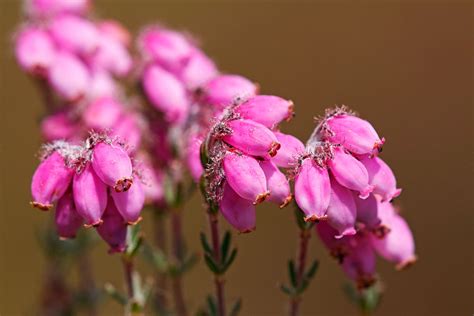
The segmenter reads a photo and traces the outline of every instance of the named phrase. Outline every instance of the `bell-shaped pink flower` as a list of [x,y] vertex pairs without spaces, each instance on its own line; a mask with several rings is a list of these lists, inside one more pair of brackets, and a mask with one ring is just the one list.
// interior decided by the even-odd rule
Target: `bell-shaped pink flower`
[[84,111],[82,117],[84,122],[89,128],[97,130],[104,130],[108,129],[113,128],[119,119],[123,111],[123,106],[117,101],[111,97],[103,97],[97,99],[90,103]]
[[225,219],[237,230],[242,233],[247,233],[251,232],[255,230],[256,224],[256,216],[255,207],[252,202],[239,196],[232,188],[229,184],[225,184],[222,200],[220,202],[220,210]]
[[240,119],[227,122],[227,126],[231,129],[231,133],[223,137],[223,140],[227,143],[235,147],[248,155],[257,156],[267,158],[275,156],[281,145],[278,142],[274,134],[267,128],[261,124],[248,119]]
[[90,76],[87,68],[83,62],[73,55],[64,51],[57,53],[54,63],[51,66],[49,74],[49,81],[56,92],[68,101],[74,102],[79,100],[86,95],[89,87]]
[[363,289],[368,287],[373,284],[376,280],[375,276],[376,260],[375,254],[370,242],[366,237],[362,236],[360,237],[355,237],[352,247],[348,255],[344,259],[342,263],[343,270],[349,278],[355,281],[359,289]]
[[355,194],[354,195],[354,201],[356,202],[357,210],[357,222],[362,223],[364,227],[372,231],[380,229],[381,221],[378,214],[379,213],[378,208],[379,203],[373,194],[370,194],[368,198],[362,199]]
[[101,69],[95,69],[91,75],[89,86],[87,93],[88,98],[92,100],[102,97],[111,97],[119,95],[121,91],[109,72]]
[[238,98],[243,99],[251,97],[257,94],[258,87],[246,78],[236,75],[220,75],[207,83],[204,89],[204,103],[212,105],[218,108],[222,109],[236,101]]
[[130,71],[133,65],[131,56],[127,49],[122,43],[105,33],[99,33],[99,43],[96,51],[91,58],[91,62],[95,68],[106,70],[117,76],[122,77],[126,76]]
[[204,171],[201,161],[200,154],[200,149],[203,139],[197,135],[191,135],[188,140],[186,158],[187,166],[194,181],[198,182],[200,179]]
[[33,176],[31,185],[31,189],[33,200],[30,205],[42,210],[48,210],[52,207],[52,203],[56,201],[65,193],[69,186],[75,171],[67,166],[63,157],[57,152],[53,152],[52,154],[40,163]]
[[78,132],[79,127],[77,123],[73,121],[70,117],[70,113],[66,111],[60,111],[49,115],[44,118],[41,122],[40,128],[42,137],[47,141],[60,140],[69,140],[75,136]]
[[79,53],[90,54],[94,52],[97,48],[100,40],[98,30],[92,22],[82,17],[70,14],[62,14],[53,18],[49,26],[49,30],[56,43],[60,48]]
[[291,119],[294,115],[293,108],[294,107],[293,102],[277,96],[267,95],[258,95],[248,99],[237,107],[236,111],[242,118],[249,119],[262,124],[271,129],[275,128],[282,121]]
[[121,192],[129,190],[133,183],[132,176],[132,164],[129,156],[125,149],[118,145],[105,143],[106,142],[100,142],[94,146],[93,150],[92,165],[98,177],[107,185],[113,187],[116,192]]
[[159,27],[152,27],[142,32],[139,40],[142,52],[143,52],[153,61],[158,63],[169,70],[174,70],[178,69],[188,61],[193,51],[193,46],[188,39],[183,33]]
[[319,166],[310,158],[306,158],[302,162],[296,175],[295,180],[295,200],[299,207],[305,214],[305,221],[316,221],[327,218],[327,210],[329,205],[331,194],[331,188],[329,175],[327,169]]
[[377,133],[370,123],[353,115],[345,114],[340,114],[331,117],[326,120],[326,123],[329,130],[326,134],[326,139],[331,142],[336,144],[340,144],[350,151],[355,154],[376,154],[380,151],[385,139],[380,139]]
[[407,223],[394,209],[392,203],[385,202],[381,208],[381,213],[386,212],[383,216],[385,219],[384,223],[389,226],[390,231],[382,238],[372,236],[372,243],[378,254],[387,260],[395,263],[398,270],[403,269],[413,264],[417,259],[415,252],[415,245],[413,235]]
[[100,31],[102,33],[114,39],[126,47],[130,45],[132,37],[130,33],[126,27],[119,22],[115,20],[103,20],[97,23],[97,27]]
[[276,155],[272,158],[272,162],[275,163],[278,167],[287,168],[294,168],[297,164],[298,160],[305,152],[305,147],[301,141],[292,135],[286,134],[279,132],[274,132],[278,142],[281,146]]
[[389,201],[396,197],[400,196],[401,190],[396,187],[396,180],[394,175],[391,169],[383,160],[378,157],[371,158],[367,156],[363,156],[360,160],[364,165],[368,173],[369,179],[369,183],[374,186],[374,193],[382,196],[382,201]]
[[102,216],[107,205],[107,187],[96,174],[91,164],[87,164],[87,166],[83,169],[81,173],[75,174],[73,181],[73,193],[75,206],[77,211],[83,218],[86,226],[97,226],[103,223]]
[[126,150],[128,153],[132,153],[140,147],[142,136],[142,131],[140,127],[139,116],[132,112],[123,112],[116,124],[110,132],[112,136],[118,136],[118,138],[126,144]]
[[336,238],[335,236],[339,234],[337,230],[332,227],[327,221],[322,221],[315,224],[317,234],[323,243],[325,247],[329,250],[331,256],[336,259],[339,263],[343,263],[344,259],[348,254],[350,250],[350,240],[353,238],[351,237]]
[[216,65],[211,59],[198,49],[194,49],[186,65],[180,72],[179,77],[187,89],[191,90],[195,90],[203,86],[212,79],[218,75],[218,71]]
[[350,154],[340,147],[334,147],[334,157],[327,162],[332,174],[339,183],[348,189],[358,191],[361,198],[367,198],[373,190],[373,186],[369,185],[369,180],[368,173],[363,164]]
[[265,174],[257,160],[249,156],[228,152],[225,156],[222,162],[227,182],[239,196],[256,204],[264,201],[269,195]]
[[151,65],[145,69],[143,76],[143,87],[146,94],[151,103],[159,110],[163,112],[166,120],[171,123],[183,123],[188,115],[190,103],[183,85],[173,74],[156,65]]
[[125,222],[114,203],[114,201],[110,196],[107,203],[107,207],[104,213],[103,217],[104,223],[96,228],[98,232],[102,239],[108,243],[110,247],[109,253],[124,252],[126,248],[127,226]]
[[74,203],[73,195],[71,190],[63,195],[59,200],[57,204],[55,216],[55,220],[56,228],[57,232],[61,239],[75,238],[77,232],[82,225],[83,221],[82,217],[77,213]]
[[121,192],[111,191],[111,196],[113,197],[116,206],[125,221],[129,224],[133,225],[137,223],[141,220],[140,214],[143,208],[145,200],[145,194],[141,183],[137,178],[131,188],[125,192]]
[[60,13],[74,13],[78,14],[83,13],[89,8],[91,0],[26,0],[25,3],[25,8],[27,13],[33,17],[43,17],[52,16],[56,15]]
[[355,226],[357,213],[356,209],[356,205],[352,195],[352,192],[346,188],[341,186],[335,181],[331,181],[331,196],[327,212],[328,223],[337,230],[338,234],[335,238],[339,239],[345,236],[350,236],[356,234]]
[[266,178],[268,190],[270,191],[270,196],[268,200],[279,205],[281,209],[286,206],[291,202],[292,198],[289,182],[286,176],[270,161],[261,161],[260,164],[261,167],[264,172]]
[[20,67],[27,72],[40,75],[45,75],[50,66],[53,62],[55,57],[55,50],[54,45],[49,35],[44,31],[38,28],[32,27],[27,27],[18,34],[15,39],[15,56]]

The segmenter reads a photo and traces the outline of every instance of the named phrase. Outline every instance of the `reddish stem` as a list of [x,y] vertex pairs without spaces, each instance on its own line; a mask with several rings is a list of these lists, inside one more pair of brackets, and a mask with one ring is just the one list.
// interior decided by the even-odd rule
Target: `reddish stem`
[[133,282],[133,272],[134,268],[133,266],[133,262],[131,259],[124,256],[123,258],[122,256],[122,260],[124,271],[125,280],[127,291],[129,303],[133,300],[135,296]]
[[[176,209],[171,212],[171,224],[173,241],[173,254],[177,262],[182,263],[183,259],[183,251],[184,247],[183,242],[182,227],[181,214],[181,210]],[[187,313],[182,286],[182,280],[180,275],[176,275],[173,279],[173,294],[175,303],[175,307],[177,315],[182,316],[188,315]]]
[[[211,233],[213,252],[215,262],[221,262],[220,243],[219,231],[218,222],[218,217],[216,213],[208,212],[209,221]],[[225,306],[224,283],[224,277],[216,274],[215,277],[215,282],[217,302],[217,316],[225,316]]]
[[[154,218],[155,246],[160,250],[166,255],[167,254],[166,233],[166,227],[165,223],[166,215],[166,211],[157,208]],[[166,310],[168,303],[165,294],[168,286],[167,277],[164,273],[158,271],[155,276],[156,282],[155,300],[157,308],[162,311]]]
[[[308,244],[310,236],[310,229],[301,229],[299,239],[299,244],[297,258],[298,259],[297,266],[297,286],[300,286],[303,278],[306,266],[307,257],[308,249]],[[299,309],[301,300],[301,296],[295,296],[291,298],[290,305],[290,311],[289,316],[295,316],[299,315]]]

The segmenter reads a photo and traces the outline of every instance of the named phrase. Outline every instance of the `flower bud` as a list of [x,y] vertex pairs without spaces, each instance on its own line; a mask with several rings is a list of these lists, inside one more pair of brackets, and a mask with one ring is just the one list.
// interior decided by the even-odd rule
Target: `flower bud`
[[92,165],[98,177],[107,185],[113,187],[116,192],[128,191],[133,182],[132,177],[132,164],[130,158],[125,150],[120,146],[103,142],[99,142],[95,146],[93,150]]
[[103,20],[97,23],[97,27],[100,31],[102,33],[117,41],[126,47],[130,46],[131,39],[131,35],[127,28],[116,20]]
[[54,45],[49,35],[44,31],[40,29],[32,27],[29,27],[22,30],[15,39],[15,56],[20,67],[27,72],[40,75],[45,75],[50,66],[53,62],[55,57],[55,52]]
[[113,198],[116,206],[125,221],[129,224],[133,225],[137,223],[141,220],[140,214],[143,208],[145,199],[145,194],[140,180],[136,179],[133,185],[130,189],[125,192],[110,191]]
[[357,222],[364,224],[364,227],[372,231],[376,230],[380,228],[381,221],[378,215],[378,204],[377,200],[373,194],[370,194],[367,199],[362,199],[357,196],[357,194],[354,194],[353,198],[356,203],[357,211]]
[[286,176],[270,161],[261,161],[260,166],[264,172],[266,179],[268,188],[270,192],[269,201],[277,204],[282,208],[286,206],[291,202],[292,198],[289,182]]
[[292,118],[294,113],[293,110],[293,102],[276,96],[266,95],[258,95],[248,99],[236,108],[236,112],[241,115],[242,118],[249,119],[262,124],[271,129],[275,128],[278,124],[284,120],[288,120]]
[[26,12],[34,17],[44,17],[56,15],[60,13],[84,13],[89,7],[91,0],[26,0]]
[[204,89],[204,103],[206,103],[221,109],[231,104],[239,98],[243,99],[254,96],[256,95],[258,89],[256,85],[247,79],[243,77],[235,75],[220,75],[207,83],[206,87]]
[[327,212],[328,223],[337,230],[338,234],[335,238],[339,239],[345,236],[356,235],[355,225],[357,213],[356,210],[356,205],[352,196],[352,193],[346,188],[341,186],[335,181],[331,181],[331,196]]
[[203,141],[202,138],[196,135],[191,135],[188,141],[186,158],[187,166],[190,172],[191,176],[195,182],[199,182],[201,177],[204,172],[200,157],[200,148]]
[[52,154],[40,163],[33,176],[31,186],[31,190],[33,198],[31,205],[42,210],[49,210],[54,202],[58,200],[66,191],[70,184],[70,183],[75,171],[67,166],[63,157],[57,152],[53,152]]
[[110,247],[109,253],[124,252],[126,248],[127,226],[124,221],[124,220],[115,206],[114,201],[110,196],[103,217],[104,223],[96,228],[98,232],[102,239],[108,243]]
[[340,114],[331,117],[326,120],[327,127],[330,129],[326,136],[327,140],[336,144],[340,144],[350,151],[355,154],[376,154],[380,151],[385,139],[380,139],[377,133],[370,123],[353,115],[345,114]]
[[299,207],[305,214],[305,221],[316,221],[327,218],[327,209],[329,205],[331,194],[331,188],[329,176],[327,169],[321,167],[314,163],[312,159],[308,158],[303,160],[295,178],[295,199]]
[[97,98],[104,97],[112,97],[120,94],[120,90],[116,83],[109,73],[103,70],[96,69],[91,75],[90,84],[89,89],[87,95],[92,100]]
[[89,104],[83,113],[82,117],[85,124],[90,128],[97,130],[104,130],[108,129],[113,128],[119,119],[123,111],[122,105],[117,102],[114,98],[110,97],[103,97],[95,100]]
[[86,226],[98,226],[103,222],[101,218],[107,205],[107,187],[96,174],[91,164],[88,164],[82,171],[81,173],[75,174],[73,181],[73,191],[74,201],[77,211],[83,218]]
[[55,62],[51,66],[49,74],[49,79],[50,83],[56,92],[68,101],[73,102],[77,101],[86,95],[89,87],[90,76],[87,68],[78,58],[71,54],[63,51],[56,54]]
[[299,158],[305,153],[305,148],[302,142],[298,139],[292,135],[284,134],[280,132],[274,132],[278,142],[281,146],[276,155],[272,158],[272,162],[276,164],[278,167],[287,168],[292,168],[296,166]]
[[42,137],[47,141],[60,140],[58,139],[68,140],[72,138],[78,134],[78,125],[69,117],[69,113],[66,111],[60,111],[49,115],[42,120],[40,126]]
[[368,287],[376,281],[375,274],[376,260],[374,251],[369,241],[364,237],[358,237],[354,239],[355,243],[352,244],[352,247],[349,253],[344,259],[342,263],[343,270],[349,278],[355,281],[359,289],[363,289]]
[[228,184],[239,196],[256,204],[264,201],[269,195],[265,175],[257,160],[249,156],[232,153],[227,153],[223,160],[223,167]]
[[227,122],[227,126],[233,131],[229,134],[224,136],[223,140],[227,143],[235,147],[245,153],[245,154],[267,158],[274,157],[280,147],[276,137],[269,129],[262,125],[251,120],[238,119]]
[[145,93],[152,104],[159,110],[163,112],[166,120],[171,123],[182,123],[185,121],[188,114],[190,104],[186,92],[182,83],[171,73],[156,65],[152,65],[145,69],[143,76],[143,86]]
[[220,202],[220,208],[221,212],[224,217],[229,223],[231,225],[241,233],[247,233],[251,232],[255,230],[256,222],[256,216],[255,207],[252,202],[239,196],[231,187],[229,184],[225,184],[222,200]]
[[362,163],[348,153],[346,153],[342,147],[334,147],[334,158],[328,161],[328,165],[330,168],[332,174],[339,183],[349,189],[354,190],[359,192],[361,198],[367,198],[373,190],[373,186],[369,185],[369,179],[367,171]]
[[61,48],[70,51],[85,54],[90,54],[94,52],[99,43],[99,34],[94,24],[90,21],[81,17],[69,14],[62,14],[56,17],[50,22],[49,30],[57,45]]
[[182,70],[179,75],[180,79],[188,90],[195,90],[203,86],[212,79],[218,75],[218,71],[215,64],[211,59],[198,49],[194,49],[192,54],[187,64]]
[[372,237],[372,243],[378,254],[387,260],[395,263],[398,270],[403,269],[413,264],[417,259],[415,253],[415,245],[413,235],[406,221],[399,215],[395,211],[391,203],[385,202],[381,208],[381,212],[388,213],[383,215],[384,219],[383,222],[389,226],[390,230],[383,238]]
[[100,33],[100,39],[97,50],[91,58],[91,62],[95,68],[100,69],[106,70],[110,72],[119,77],[123,77],[127,75],[130,71],[133,65],[132,59],[126,47],[122,43],[118,41],[114,38],[105,33]]
[[369,183],[374,186],[374,193],[379,195],[382,197],[382,201],[389,201],[396,197],[400,195],[402,189],[397,189],[395,176],[389,166],[381,159],[377,157],[370,158],[366,156],[359,160],[364,164],[364,165],[368,173],[369,179]]
[[56,229],[59,236],[63,239],[75,238],[77,232],[82,225],[83,221],[82,217],[77,213],[74,203],[73,195],[72,194],[72,189],[63,195],[59,200],[56,208],[55,219]]

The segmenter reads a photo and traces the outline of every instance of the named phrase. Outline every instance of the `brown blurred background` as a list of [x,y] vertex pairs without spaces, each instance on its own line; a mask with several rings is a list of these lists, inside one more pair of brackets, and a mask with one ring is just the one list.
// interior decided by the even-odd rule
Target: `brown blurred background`
[[[433,3],[423,2],[387,2],[245,1],[192,1],[101,0],[96,5],[100,16],[118,19],[135,31],[143,24],[160,20],[173,27],[191,32],[201,39],[204,48],[225,71],[244,75],[260,83],[263,92],[290,98],[296,103],[297,117],[283,128],[304,140],[314,127],[312,117],[323,113],[325,107],[345,103],[370,120],[387,140],[382,157],[392,166],[404,191],[398,202],[415,234],[420,261],[408,271],[397,273],[389,263],[379,262],[380,272],[387,287],[386,296],[377,315],[469,315],[473,313],[473,204],[472,157],[473,149],[472,4],[449,1]],[[32,83],[16,66],[12,55],[9,37],[20,17],[20,1],[0,0],[0,7],[0,100],[1,116],[0,271],[0,315],[34,315],[44,267],[44,258],[35,238],[35,229],[45,225],[49,215],[31,209],[28,204],[30,179],[37,162],[35,154],[40,144],[37,122],[43,111],[39,95]],[[286,281],[286,260],[295,253],[296,231],[291,210],[262,207],[258,212],[258,229],[254,234],[235,236],[241,252],[227,277],[228,298],[235,298],[241,295],[244,299],[242,315],[285,315],[286,299],[277,286],[279,281]],[[342,294],[343,274],[314,237],[311,241],[311,257],[321,258],[321,268],[304,298],[303,315],[355,315],[356,311]],[[186,296],[190,309],[195,310],[212,288],[210,276],[201,261],[186,278]],[[93,258],[98,284],[109,280],[120,287],[122,283],[119,258],[107,255],[105,246],[101,244],[94,251]],[[185,228],[191,249],[199,250],[198,233],[207,227],[199,199],[195,197],[186,210]],[[120,307],[108,300],[101,310],[101,315],[119,314]]]

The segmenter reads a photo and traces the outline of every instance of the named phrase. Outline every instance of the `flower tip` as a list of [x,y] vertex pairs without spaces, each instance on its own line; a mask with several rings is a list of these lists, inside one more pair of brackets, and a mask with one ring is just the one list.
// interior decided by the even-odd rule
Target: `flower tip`
[[254,226],[254,227],[242,230],[239,230],[239,234],[247,234],[252,232],[256,230],[256,226]]
[[269,153],[270,157],[272,157],[276,156],[276,155],[278,151],[281,147],[281,144],[277,142],[272,142],[271,147],[268,153]]
[[59,240],[64,241],[66,241],[71,239],[75,239],[76,237],[76,235],[71,235],[73,236],[59,236]]
[[117,192],[124,192],[130,189],[130,188],[133,183],[133,179],[131,178],[124,178],[117,180],[116,185],[115,183],[114,190]]
[[365,289],[366,289],[372,285],[376,282],[376,278],[374,276],[370,275],[361,275],[356,281],[357,288],[360,290]]
[[293,195],[291,193],[289,196],[285,198],[285,199],[281,205],[278,207],[281,209],[287,206],[293,199]]
[[124,245],[117,245],[119,246],[114,246],[109,249],[108,252],[109,254],[122,253],[126,250],[126,246]]
[[366,199],[369,197],[370,193],[372,193],[375,187],[372,185],[370,185],[365,188],[365,189],[360,192],[359,196],[360,198],[365,200]]
[[30,204],[33,207],[38,209],[42,211],[48,211],[54,206],[51,204],[44,204],[39,202],[33,201],[31,201]]
[[344,237],[345,236],[352,236],[356,234],[357,232],[355,228],[352,227],[347,229],[339,235],[336,235],[335,237],[336,239],[340,239]]
[[101,219],[97,220],[96,222],[89,224],[84,224],[83,226],[86,228],[97,227],[103,224],[103,220]]
[[254,202],[253,201],[253,205],[255,205],[259,204],[263,202],[270,196],[270,192],[268,191],[265,192],[257,195],[257,196]]
[[289,122],[295,115],[294,107],[295,107],[293,102],[292,100],[288,100],[288,114],[285,120],[285,121]]
[[380,153],[382,152],[384,143],[385,143],[385,139],[383,136],[380,141],[378,141],[374,144],[373,151],[371,155],[371,158],[376,156]]
[[382,224],[377,227],[372,230],[374,231],[372,231],[375,236],[380,239],[384,238],[391,230],[388,226]]
[[313,215],[308,215],[310,216],[306,216],[304,219],[305,222],[314,222],[316,223],[320,221],[324,221],[327,220],[328,216],[326,215],[321,216]]
[[138,219],[134,221],[129,221],[125,224],[132,226],[134,226],[141,222],[143,219],[143,217],[141,216],[139,217],[138,218]]
[[403,261],[396,265],[396,270],[399,271],[405,270],[410,267],[416,263],[418,259],[416,255],[415,255],[410,258]]

